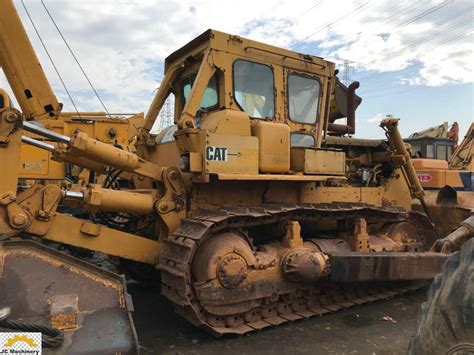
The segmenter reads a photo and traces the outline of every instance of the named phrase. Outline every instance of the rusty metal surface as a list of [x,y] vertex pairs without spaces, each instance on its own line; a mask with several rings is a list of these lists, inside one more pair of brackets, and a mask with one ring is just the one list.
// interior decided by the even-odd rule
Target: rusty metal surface
[[447,258],[447,255],[429,252],[379,252],[375,253],[334,253],[329,255],[331,270],[330,279],[335,282],[385,281],[396,280],[429,280],[434,278],[438,274]]
[[431,225],[422,215],[410,213],[398,207],[376,207],[366,204],[333,203],[329,204],[297,205],[271,205],[258,208],[231,208],[214,211],[201,211],[199,215],[183,220],[180,227],[166,240],[159,266],[162,277],[162,294],[175,304],[177,312],[197,326],[202,326],[217,336],[228,333],[241,334],[305,317],[323,314],[363,303],[386,298],[418,288],[418,284],[398,282],[381,283],[377,282],[350,284],[323,281],[313,284],[292,283],[289,287],[288,282],[275,283],[271,276],[272,269],[257,263],[251,267],[262,272],[262,277],[251,284],[249,280],[245,280],[246,287],[236,287],[231,290],[210,281],[206,283],[195,283],[192,276],[191,266],[198,247],[211,237],[226,230],[235,230],[268,224],[276,224],[290,220],[305,221],[317,221],[323,218],[340,219],[364,218],[369,223],[379,222],[396,223],[404,221],[413,221],[420,229],[419,234],[427,240],[432,239],[435,235]]
[[12,312],[9,319],[26,321],[39,324],[59,326],[65,331],[64,344],[55,352],[60,353],[82,354],[113,353],[138,354],[138,345],[131,314],[133,307],[122,277],[99,268],[35,242],[29,241],[9,241],[0,243],[0,306],[11,306]]
[[[445,188],[443,191],[452,193],[451,200],[452,203],[440,203],[438,199],[440,193],[436,190],[427,190],[425,200],[431,217],[440,236],[445,236],[452,232],[463,221],[474,213],[474,191],[454,191],[449,188]],[[414,200],[413,202],[413,209],[420,211],[422,210],[422,206]]]
[[50,322],[51,326],[61,330],[73,330],[78,328],[78,315],[79,311],[78,306],[78,298],[77,294],[70,294],[66,295],[56,295],[49,298],[50,316]]
[[447,236],[439,240],[432,246],[431,250],[434,251],[448,254],[452,252],[460,249],[465,242],[474,237],[474,215],[472,215],[468,218],[460,223],[459,227]]

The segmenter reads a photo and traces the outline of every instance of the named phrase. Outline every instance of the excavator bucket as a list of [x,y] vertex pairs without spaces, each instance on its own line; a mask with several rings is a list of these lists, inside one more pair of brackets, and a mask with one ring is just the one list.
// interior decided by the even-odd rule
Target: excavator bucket
[[[0,331],[16,331],[8,326],[15,325],[32,324],[62,331],[60,341],[52,345],[54,352],[60,354],[98,354],[109,353],[134,354],[138,353],[138,342],[131,314],[133,308],[131,299],[127,292],[123,277],[107,271],[35,242],[22,240],[0,242],[0,309],[8,307],[12,310],[6,323],[0,321]],[[44,341],[48,337],[43,334],[43,346],[47,346]]]

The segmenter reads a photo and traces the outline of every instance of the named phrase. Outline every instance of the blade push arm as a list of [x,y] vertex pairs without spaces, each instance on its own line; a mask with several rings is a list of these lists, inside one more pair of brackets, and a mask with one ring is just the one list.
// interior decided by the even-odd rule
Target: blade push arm
[[23,128],[27,131],[41,136],[58,143],[56,146],[48,145],[31,138],[23,137],[24,142],[52,152],[55,160],[70,162],[77,165],[95,170],[92,165],[96,165],[97,169],[104,166],[108,166],[128,172],[133,173],[150,178],[154,180],[161,180],[161,175],[166,168],[158,166],[143,159],[135,154],[89,137],[86,133],[78,131],[75,132],[71,138],[46,129],[36,124],[29,122],[24,122]]
[[186,204],[184,183],[179,169],[175,167],[162,167],[148,161],[131,152],[124,150],[88,137],[85,133],[76,131],[71,138],[43,128],[37,124],[29,122],[24,122],[23,129],[58,143],[54,146],[26,136],[22,138],[24,142],[52,152],[54,159],[67,161],[90,169],[94,164],[103,168],[107,166],[126,172],[143,176],[155,181],[160,181],[163,185],[163,190],[159,200],[154,205],[155,209],[170,231],[178,227],[180,218],[184,218],[186,214]]

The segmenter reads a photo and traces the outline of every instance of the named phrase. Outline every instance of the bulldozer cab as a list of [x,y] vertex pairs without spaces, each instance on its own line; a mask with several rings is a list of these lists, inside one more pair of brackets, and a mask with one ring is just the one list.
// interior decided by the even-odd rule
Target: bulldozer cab
[[[236,174],[255,175],[260,173],[271,174],[286,174],[301,168],[299,147],[318,149],[318,157],[331,160],[336,153],[327,154],[321,147],[326,133],[335,126],[334,133],[354,133],[352,127],[334,124],[334,120],[349,115],[347,107],[347,89],[335,78],[335,65],[319,57],[302,54],[209,29],[192,41],[166,58],[165,65],[165,76],[156,99],[147,117],[145,128],[152,128],[153,112],[158,113],[166,98],[172,93],[175,99],[174,119],[177,127],[168,129],[158,135],[157,143],[171,142],[170,133],[174,134],[181,161],[179,166],[185,171],[196,173]],[[329,169],[326,173],[344,174],[342,165]],[[340,154],[337,158],[338,164],[344,161]],[[355,111],[359,101],[348,110]],[[161,160],[164,155],[157,152]]]
[[[297,53],[212,30],[208,30],[191,42],[166,58],[165,76],[179,63],[184,66],[172,88],[177,100],[177,108],[184,110],[187,103],[197,105],[193,101],[198,101],[198,115],[204,113],[208,115],[223,110],[231,110],[244,113],[255,124],[257,120],[287,124],[292,132],[296,131],[316,136],[315,132],[321,116],[329,80],[333,77],[334,65],[315,56],[304,56]],[[198,84],[205,89],[191,91],[197,78],[206,82]],[[202,63],[205,58],[208,63]]]

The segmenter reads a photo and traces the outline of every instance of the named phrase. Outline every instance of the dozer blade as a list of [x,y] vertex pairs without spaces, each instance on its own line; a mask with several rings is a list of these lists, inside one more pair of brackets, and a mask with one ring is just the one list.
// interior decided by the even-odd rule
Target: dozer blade
[[[439,236],[446,236],[459,226],[462,221],[463,221],[474,213],[474,191],[455,191],[452,187],[446,186],[439,191],[433,190],[425,190],[425,200],[428,210],[431,219]],[[417,211],[422,211],[422,207],[417,201],[412,201],[412,208]]]
[[113,353],[132,354],[138,353],[138,342],[131,314],[133,310],[131,299],[127,292],[123,277],[101,269],[90,264],[32,241],[5,241],[0,244],[0,307],[11,307],[11,313],[7,320],[50,326],[62,330],[64,334],[64,341],[52,351],[59,354],[109,354]]

